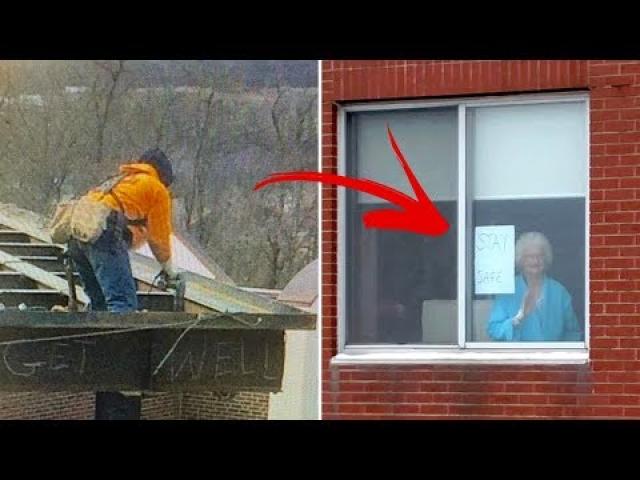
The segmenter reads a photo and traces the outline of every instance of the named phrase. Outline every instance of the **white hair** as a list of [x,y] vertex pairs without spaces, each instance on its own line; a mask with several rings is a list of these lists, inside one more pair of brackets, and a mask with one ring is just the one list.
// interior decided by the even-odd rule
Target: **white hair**
[[526,249],[531,246],[537,246],[541,247],[544,257],[545,270],[548,270],[552,263],[553,258],[552,247],[545,235],[539,232],[527,232],[520,235],[515,245],[515,262],[516,266],[520,271],[523,254]]

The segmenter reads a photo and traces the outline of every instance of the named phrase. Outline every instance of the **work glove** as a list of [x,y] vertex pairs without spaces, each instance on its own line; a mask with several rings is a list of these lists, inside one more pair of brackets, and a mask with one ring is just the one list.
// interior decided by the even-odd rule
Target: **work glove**
[[161,264],[162,266],[162,270],[166,275],[169,280],[176,280],[178,276],[178,274],[175,270],[172,263],[171,259],[169,259],[169,260]]

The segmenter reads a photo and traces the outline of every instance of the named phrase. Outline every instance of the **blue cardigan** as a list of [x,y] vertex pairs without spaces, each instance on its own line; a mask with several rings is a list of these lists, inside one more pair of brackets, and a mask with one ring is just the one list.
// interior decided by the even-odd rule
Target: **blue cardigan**
[[536,342],[555,341],[582,341],[583,337],[572,304],[571,297],[564,286],[552,279],[545,276],[543,280],[542,294],[534,310],[521,320],[519,326],[513,326],[512,320],[520,308],[527,290],[527,285],[522,275],[518,275],[515,279],[515,293],[511,294],[496,295],[491,312],[487,327],[488,334],[493,340],[508,341],[532,341]]

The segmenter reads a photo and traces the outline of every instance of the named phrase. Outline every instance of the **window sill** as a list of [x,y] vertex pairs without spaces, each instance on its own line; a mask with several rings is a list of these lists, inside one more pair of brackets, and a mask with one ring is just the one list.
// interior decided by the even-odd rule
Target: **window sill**
[[387,364],[391,365],[402,364],[546,364],[586,364],[589,360],[588,350],[584,349],[574,350],[526,351],[474,351],[470,350],[464,351],[457,350],[439,351],[435,350],[425,351],[414,351],[348,352],[339,354],[331,359],[331,365],[358,365]]

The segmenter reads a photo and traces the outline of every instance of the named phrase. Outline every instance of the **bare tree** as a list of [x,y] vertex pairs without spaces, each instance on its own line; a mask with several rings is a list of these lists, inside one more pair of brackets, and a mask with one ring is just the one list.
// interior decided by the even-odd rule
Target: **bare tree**
[[193,139],[193,153],[190,159],[191,169],[189,176],[189,183],[184,195],[186,215],[186,223],[199,240],[204,241],[205,232],[203,228],[208,204],[213,196],[207,191],[211,186],[212,175],[208,173],[215,169],[218,159],[226,155],[228,146],[233,135],[229,118],[234,112],[227,113],[225,106],[225,95],[240,91],[241,87],[224,68],[212,74],[205,64],[185,64],[182,69],[189,82],[197,87],[192,89],[195,101],[187,135]]
[[275,87],[263,89],[250,88],[224,65],[213,62],[163,62],[162,68],[144,69],[139,61],[0,62],[0,176],[0,200],[44,213],[63,197],[81,193],[112,173],[118,164],[135,158],[145,147],[160,146],[171,157],[178,177],[173,189],[175,195],[183,199],[188,218],[187,227],[228,274],[240,284],[268,287],[283,286],[301,268],[315,257],[317,241],[317,188],[308,184],[289,184],[252,192],[253,185],[271,172],[294,169],[315,169],[317,162],[316,110],[317,90],[312,88],[291,88],[283,81],[277,81]]
[[92,85],[93,100],[96,118],[96,147],[94,157],[96,163],[101,163],[104,155],[104,138],[109,119],[110,112],[112,107],[118,86],[125,68],[125,60],[118,60],[114,62],[109,61],[105,62],[94,62],[97,67],[105,72],[107,80],[106,85],[102,85],[100,79],[97,75]]

